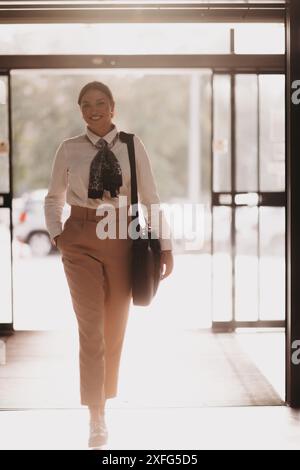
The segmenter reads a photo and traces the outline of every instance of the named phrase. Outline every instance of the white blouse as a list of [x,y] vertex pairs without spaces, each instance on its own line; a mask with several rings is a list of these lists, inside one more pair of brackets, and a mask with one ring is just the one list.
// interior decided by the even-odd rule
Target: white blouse
[[[123,205],[122,200],[126,202],[125,206],[131,204],[130,163],[128,155],[127,144],[118,139],[111,149],[120,163],[123,183],[120,189],[119,197],[111,199],[109,191],[104,191],[103,199],[94,199],[88,198],[88,188],[90,165],[92,160],[98,151],[94,144],[99,140],[100,136],[91,131],[86,124],[85,133],[63,140],[57,149],[53,161],[49,187],[44,202],[44,209],[46,226],[51,240],[62,232],[62,215],[65,203],[96,209],[103,204],[109,203],[117,207]],[[157,223],[157,217],[151,218],[151,204],[160,205],[160,200],[150,160],[144,145],[140,138],[134,134],[137,183],[139,202],[145,206],[144,215],[153,228],[158,233],[162,250],[171,250],[173,246],[171,232],[162,209],[160,223]],[[113,129],[104,136],[105,140],[110,143],[118,132],[115,123]],[[118,198],[125,195],[128,199],[122,198]]]

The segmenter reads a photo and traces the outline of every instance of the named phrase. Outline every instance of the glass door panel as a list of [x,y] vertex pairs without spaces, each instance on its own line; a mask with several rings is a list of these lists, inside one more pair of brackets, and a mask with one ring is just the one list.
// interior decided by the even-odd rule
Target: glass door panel
[[223,206],[213,207],[213,231],[214,235],[213,242],[213,255],[212,259],[213,263],[212,301],[213,311],[213,321],[216,322],[231,321],[232,315],[232,251],[231,234],[232,212],[230,207]]
[[239,207],[235,209],[235,224],[236,238],[235,261],[235,317],[237,321],[257,321],[259,315],[258,292],[258,207]]
[[260,176],[260,190],[266,192],[285,192],[285,91],[285,79],[284,75],[259,75],[260,105],[259,104],[260,125],[260,138],[259,142],[260,162],[259,174]]
[[213,104],[213,188],[213,192],[230,191],[231,187],[231,111],[231,90],[230,75],[214,75],[213,80],[214,97]]
[[236,147],[236,191],[258,191],[258,111],[257,89],[258,85],[256,75],[237,75],[235,78],[236,89],[235,98],[235,105],[236,115],[235,119]]
[[260,288],[259,292],[260,298],[260,320],[285,320],[285,207],[261,207],[259,210],[259,222],[260,228],[259,235],[260,251],[259,268]]
[[[214,304],[218,306],[213,311],[214,327],[219,322],[228,323],[228,329],[239,326],[284,326],[285,312],[285,130],[284,122],[285,96],[285,80],[283,75],[233,74],[215,74],[213,82],[213,105],[214,115],[213,125],[212,176],[212,195],[214,220],[212,237],[213,241],[213,270]],[[220,233],[228,244],[226,248],[227,258],[223,255],[221,264],[220,245]],[[233,143],[224,152],[224,141]],[[226,299],[231,286],[232,303]],[[220,222],[225,213],[228,218]],[[230,227],[227,225],[230,212]],[[231,304],[231,313],[227,313]]]

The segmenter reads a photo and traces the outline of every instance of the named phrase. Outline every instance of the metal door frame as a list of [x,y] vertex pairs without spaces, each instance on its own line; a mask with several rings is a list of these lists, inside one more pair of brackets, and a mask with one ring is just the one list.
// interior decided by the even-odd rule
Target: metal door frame
[[[229,321],[212,321],[212,328],[214,332],[228,332],[233,331],[237,328],[285,328],[286,324],[286,320],[272,320],[240,321],[236,320],[235,295],[235,267],[236,245],[236,236],[235,221],[236,209],[240,207],[247,207],[247,204],[235,204],[235,195],[247,194],[248,192],[236,191],[236,130],[235,83],[236,71],[229,71],[227,72],[216,72],[212,75],[223,75],[230,76],[230,95],[231,107],[230,111],[231,127],[231,191],[222,191],[220,192],[214,191],[214,168],[213,145],[214,130],[212,119],[211,154],[211,212],[212,216],[211,245],[211,255],[213,258],[214,252],[214,234],[213,211],[214,207],[218,207],[225,206],[231,209],[231,247],[232,275],[232,319]],[[263,192],[258,190],[253,192],[257,193],[259,197],[259,201],[256,207],[284,207],[286,212],[286,190],[283,192]],[[272,72],[264,72],[255,70],[252,72],[243,72],[246,74],[256,75],[258,80],[260,75],[272,74]],[[220,197],[224,195],[229,196],[231,200],[231,204],[226,204],[220,203]],[[260,257],[259,248],[259,238],[260,232],[259,215],[258,218],[258,257]],[[212,84],[212,111],[214,104],[214,88]],[[260,156],[258,150],[258,182],[257,186],[259,189],[259,160]],[[259,85],[257,91],[259,101]],[[213,295],[211,300],[213,303]]]
[[10,239],[10,250],[11,272],[10,276],[11,296],[12,301],[11,308],[12,309],[11,313],[12,323],[0,323],[0,331],[2,335],[7,335],[12,334],[13,330],[14,311],[13,296],[13,248],[12,244],[13,238],[13,229],[12,206],[13,183],[12,164],[12,124],[11,101],[11,76],[9,70],[0,70],[0,77],[7,77],[7,101],[8,123],[7,121],[8,129],[8,149],[9,183],[9,193],[0,193],[0,209],[9,209]]
[[175,3],[169,2],[152,3],[122,2],[112,2],[108,4],[98,4],[86,2],[82,4],[70,1],[61,1],[59,5],[44,2],[39,0],[33,0],[18,4],[5,2],[0,4],[0,22],[5,23],[87,23],[99,22],[106,23],[110,22],[119,23],[139,23],[143,22],[154,23],[163,23],[223,22],[265,22],[285,22],[285,5],[276,3],[211,3],[207,2],[199,3],[179,2]]

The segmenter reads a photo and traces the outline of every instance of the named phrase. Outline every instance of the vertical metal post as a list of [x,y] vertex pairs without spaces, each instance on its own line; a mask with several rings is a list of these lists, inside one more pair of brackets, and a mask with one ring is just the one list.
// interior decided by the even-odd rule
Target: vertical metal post
[[9,190],[8,194],[3,194],[3,204],[1,207],[4,209],[9,210],[9,219],[10,239],[9,243],[10,255],[10,278],[11,300],[11,318],[9,318],[9,322],[4,323],[0,323],[0,336],[9,335],[13,333],[13,253],[12,246],[13,238],[12,231],[13,227],[12,208],[12,135],[11,100],[11,79],[9,70],[1,70],[0,75],[7,77],[7,99],[8,129],[8,143],[9,173]]
[[287,320],[286,354],[287,360],[286,366],[287,374],[286,388],[287,402],[292,408],[300,408],[300,350],[299,346],[300,336],[300,186],[299,182],[300,168],[300,160],[299,156],[300,150],[300,87],[297,83],[300,79],[300,0],[290,0],[287,6],[286,17],[286,140],[287,169],[286,176],[287,199],[286,238],[286,250],[287,258],[286,269],[287,293],[286,298]]
[[236,95],[235,97],[236,89],[236,77],[234,73],[231,73],[231,131],[231,197],[232,201],[231,212],[231,243],[232,257],[231,255],[232,263],[232,322],[234,323],[236,320],[236,290],[235,286],[236,272],[236,229],[235,231],[236,223],[236,209],[235,205],[236,183]]

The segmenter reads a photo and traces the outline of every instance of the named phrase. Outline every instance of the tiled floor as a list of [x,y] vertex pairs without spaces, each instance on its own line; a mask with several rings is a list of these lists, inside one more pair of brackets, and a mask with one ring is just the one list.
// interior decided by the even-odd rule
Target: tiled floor
[[[120,382],[120,397],[107,402],[106,419],[109,431],[108,449],[300,449],[300,413],[294,412],[285,406],[213,407],[199,406],[200,400],[191,395],[204,389],[195,387],[199,383],[192,380],[192,390],[188,390],[186,386],[171,395],[173,387],[163,389],[164,395],[159,394],[159,400],[149,400],[148,386],[155,385],[155,381],[147,381],[148,367],[143,381],[130,380],[129,363],[134,364],[137,350],[141,351],[141,346],[130,341],[131,348],[126,351],[127,359],[123,364]],[[78,373],[76,363],[69,371],[73,378],[65,383],[66,407],[55,408],[53,404],[56,398],[63,404],[64,398],[56,383],[50,380],[49,403],[39,396],[38,379],[48,375],[50,379],[66,370],[64,361],[69,362],[70,357],[74,357],[76,347],[70,334],[68,342],[59,340],[54,344],[52,335],[35,333],[43,340],[34,340],[34,333],[16,334],[9,350],[10,367],[1,369],[1,394],[5,383],[7,388],[3,396],[12,399],[11,392],[15,393],[18,399],[16,403],[28,405],[35,389],[34,401],[35,409],[18,410],[0,411],[0,449],[87,449],[88,427],[88,414],[86,409],[79,406],[77,377]],[[270,366],[274,361],[274,351],[282,347],[282,335],[264,334],[255,335],[251,334],[238,335],[238,341],[246,353],[256,363],[256,359],[264,357],[264,362],[258,361],[257,366],[263,373],[268,370],[275,377]],[[191,340],[198,338],[198,333],[188,333],[189,347],[183,348],[192,357],[198,357],[198,363],[185,360],[184,364],[189,364],[189,381],[199,370],[199,363],[206,381],[202,382],[202,387],[210,385],[211,376],[203,373],[204,367],[209,358],[201,362],[201,355],[195,355],[197,349],[196,345],[201,343],[206,355],[211,350],[208,346],[211,341],[210,334],[200,332],[199,341],[194,344]],[[156,332],[156,341],[157,357],[150,356],[153,364],[161,364],[159,357],[169,358],[169,367],[178,363],[175,355],[158,354],[159,336]],[[219,393],[218,399],[231,390],[233,380],[229,380],[225,388],[213,386],[212,390]],[[167,383],[165,374],[161,374],[159,383]],[[142,400],[138,400],[137,389],[143,390]],[[270,357],[261,353],[270,349]],[[208,370],[212,372],[211,368],[214,363],[210,360]],[[172,343],[170,334],[168,340],[169,349]],[[278,392],[276,379],[272,384]],[[142,342],[142,336],[132,335],[137,338]],[[147,356],[141,361],[147,365]],[[257,358],[253,356],[252,350],[256,351]],[[230,335],[225,337],[226,343],[230,339]],[[57,360],[62,357],[63,361],[58,364]],[[62,355],[62,346],[66,356]]]
[[[250,407],[246,408],[185,408],[138,410],[108,408],[106,420],[109,431],[109,440],[106,449],[179,449],[183,450],[194,449],[200,450],[205,449],[300,449],[300,415],[285,407]],[[87,449],[87,424],[88,420],[87,411],[83,410],[45,410],[0,412],[0,449],[45,449]]]
[[[128,331],[122,358],[119,377],[118,406],[124,409],[173,408],[186,408],[240,406],[260,406],[283,405],[281,397],[263,369],[258,367],[250,354],[253,349],[260,352],[259,357],[265,358],[266,371],[271,371],[274,357],[266,357],[269,350],[273,352],[277,346],[276,335],[257,335],[213,334],[209,331],[187,330],[172,328],[163,328],[159,322],[148,322],[144,319],[139,323],[136,317]],[[18,332],[7,340],[7,364],[0,366],[0,409],[80,409],[79,388],[79,368],[76,335],[62,332]]]
[[[202,403],[201,396],[207,387],[218,392],[218,402],[226,392],[232,400],[232,374],[223,374],[227,381],[222,381],[218,375],[223,362],[217,367],[212,354],[210,334],[191,328],[182,328],[171,323],[163,328],[160,316],[148,316],[142,314],[131,317],[125,345],[120,381],[120,399],[108,400],[106,418],[109,431],[108,449],[300,449],[300,413],[296,413],[284,406],[221,407],[207,406]],[[52,335],[42,335],[43,341],[24,343],[27,334],[19,334],[20,342],[14,343],[9,352],[9,369],[1,368],[0,375],[3,384],[13,383],[13,392],[17,394],[17,408],[22,408],[21,401],[27,409],[0,411],[0,449],[87,449],[88,427],[88,414],[86,409],[79,407],[78,381],[77,347],[73,331],[65,337],[64,332],[58,333],[57,342],[53,342]],[[284,360],[284,337],[282,333],[251,333],[237,334],[236,339],[241,349],[267,379],[281,397]],[[49,403],[39,402],[39,379],[50,378]],[[50,377],[64,377],[67,363],[71,380],[65,379],[64,395]],[[183,388],[174,388],[169,378],[180,376],[179,370],[184,372],[186,381],[179,380]],[[227,351],[227,338],[220,337],[217,360],[223,360],[219,351]],[[32,387],[36,392],[33,409],[27,405],[32,397]],[[63,402],[66,397],[67,406],[52,406],[55,400]],[[216,388],[215,373],[223,385]],[[2,396],[12,397],[9,386]],[[149,374],[149,369],[156,372],[155,381]],[[157,390],[156,384],[164,384],[164,388]],[[225,403],[230,403],[227,397]]]

